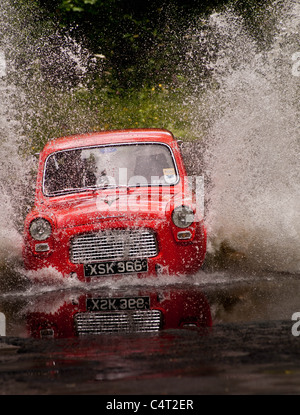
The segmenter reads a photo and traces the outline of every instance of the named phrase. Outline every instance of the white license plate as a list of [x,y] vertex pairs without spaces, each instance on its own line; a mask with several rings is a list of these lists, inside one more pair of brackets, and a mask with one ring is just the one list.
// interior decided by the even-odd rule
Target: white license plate
[[85,277],[93,277],[110,275],[123,274],[135,273],[146,272],[148,271],[148,263],[147,259],[137,259],[133,260],[113,261],[108,261],[99,263],[85,264],[84,267],[84,273]]

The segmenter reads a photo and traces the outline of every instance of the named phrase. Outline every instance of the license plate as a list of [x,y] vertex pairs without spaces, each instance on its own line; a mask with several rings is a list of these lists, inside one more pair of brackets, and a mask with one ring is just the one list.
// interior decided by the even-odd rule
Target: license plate
[[147,259],[137,259],[133,260],[115,261],[100,262],[102,263],[84,264],[84,273],[85,277],[89,277],[110,275],[123,274],[133,273],[148,272],[148,263]]
[[150,308],[150,297],[121,297],[119,298],[87,298],[86,305],[87,311],[110,311],[131,310],[145,310]]

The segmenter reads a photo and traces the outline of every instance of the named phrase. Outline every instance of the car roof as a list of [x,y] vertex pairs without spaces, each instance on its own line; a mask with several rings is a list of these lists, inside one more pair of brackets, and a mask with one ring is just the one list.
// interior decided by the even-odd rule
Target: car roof
[[53,139],[46,144],[43,151],[44,153],[48,153],[61,150],[76,148],[83,146],[89,146],[105,144],[140,142],[157,141],[167,143],[174,141],[174,138],[172,133],[166,130],[160,129],[129,129],[127,130],[118,130],[94,132],[84,134],[80,134]]

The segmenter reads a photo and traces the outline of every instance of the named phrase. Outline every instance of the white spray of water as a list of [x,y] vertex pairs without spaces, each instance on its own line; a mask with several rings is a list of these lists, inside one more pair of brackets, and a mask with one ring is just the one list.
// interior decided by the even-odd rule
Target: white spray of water
[[27,181],[27,175],[32,164],[30,159],[26,160],[21,156],[19,150],[22,139],[16,119],[14,111],[11,105],[11,95],[17,92],[12,86],[8,85],[5,78],[6,72],[5,54],[1,52],[1,62],[2,76],[0,79],[0,95],[1,99],[0,112],[0,157],[1,159],[0,172],[0,265],[6,265],[21,258],[21,236],[18,227],[18,216],[21,209],[28,184]]
[[24,206],[24,201],[27,190],[28,183],[27,179],[32,165],[32,158],[25,159],[21,154],[22,144],[24,137],[22,136],[16,110],[13,104],[14,98],[20,92],[7,80],[8,66],[6,57],[7,51],[11,49],[10,36],[5,36],[8,27],[7,22],[8,9],[7,7],[9,3],[5,0],[1,2],[0,11],[0,115],[0,223],[0,267],[5,269],[9,268],[14,264],[19,264],[21,257],[21,248],[22,240],[20,232],[20,212]]
[[[299,272],[299,225],[299,135],[298,131],[299,105],[298,97],[300,79],[297,75],[297,54],[300,50],[298,39],[300,21],[299,4],[291,1],[285,12],[277,19],[278,33],[268,50],[259,50],[255,41],[249,36],[242,20],[229,11],[212,15],[204,28],[193,28],[189,55],[192,69],[196,73],[196,67],[200,60],[203,67],[212,74],[212,82],[207,82],[203,76],[196,85],[193,101],[196,105],[194,126],[195,132],[201,130],[204,122],[208,135],[205,156],[205,173],[209,180],[207,219],[210,251],[217,250],[222,241],[227,241],[234,249],[244,252],[252,266],[280,271]],[[7,66],[2,52],[0,58],[0,158],[0,262],[12,256],[20,258],[21,236],[16,222],[21,218],[18,211],[28,184],[28,174],[33,165],[31,159],[19,155],[24,141],[15,114],[11,98],[17,91],[7,83],[5,75]],[[38,62],[44,78],[58,79],[55,63],[58,61],[45,51],[60,50],[63,57],[58,66],[64,71],[60,75],[63,80],[70,77],[63,66],[67,56],[73,71],[74,82],[86,72],[86,62],[80,58],[81,51],[76,47],[60,41],[57,49],[55,38],[44,35],[41,44],[28,42],[25,48],[32,47],[36,53],[41,50],[38,61],[31,59],[27,49],[26,62],[30,74]],[[14,55],[11,45],[2,43],[4,49]],[[9,2],[4,0],[2,4],[2,13]],[[43,106],[42,95],[37,94]],[[39,80],[37,76],[35,83],[38,88]],[[202,55],[203,50],[209,51],[206,55]],[[27,77],[20,71],[20,77]]]
[[85,50],[68,36],[48,29],[47,25],[39,27],[37,20],[30,14],[31,9],[8,0],[2,0],[0,7],[0,156],[1,161],[0,168],[0,266],[10,270],[18,268],[22,261],[21,251],[23,222],[25,213],[33,201],[35,181],[36,159],[27,152],[31,138],[31,124],[38,125],[40,115],[31,103],[39,102],[38,108],[43,108],[46,95],[43,82],[58,83],[58,87],[67,88],[74,84],[78,84],[86,73],[89,61]]
[[[214,60],[209,62],[215,84],[201,96],[201,105],[196,110],[195,129],[201,128],[201,123],[196,121],[203,116],[203,110],[209,113],[209,125],[205,161],[205,170],[209,179],[207,221],[211,252],[217,250],[224,240],[233,248],[244,253],[249,263],[256,268],[299,273],[300,269],[300,248],[299,137],[299,95],[300,79],[293,75],[293,54],[300,50],[298,35],[300,27],[299,4],[291,2],[284,15],[280,16],[278,23],[278,33],[268,50],[259,50],[255,41],[247,33],[242,20],[229,12],[211,15],[207,28],[219,42],[214,53]],[[194,41],[192,53],[198,48]]]

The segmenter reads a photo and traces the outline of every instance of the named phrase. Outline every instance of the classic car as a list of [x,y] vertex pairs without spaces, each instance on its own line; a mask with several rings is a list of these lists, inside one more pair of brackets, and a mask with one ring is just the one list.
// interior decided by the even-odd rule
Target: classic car
[[158,129],[137,129],[97,132],[58,138],[48,142],[40,154],[39,161],[34,206],[25,219],[23,245],[23,257],[26,270],[32,270],[53,267],[63,275],[83,281],[132,274],[141,277],[163,275],[186,275],[195,273],[203,263],[206,251],[206,231],[201,213],[196,207],[195,192],[191,189],[178,144],[171,132]]

